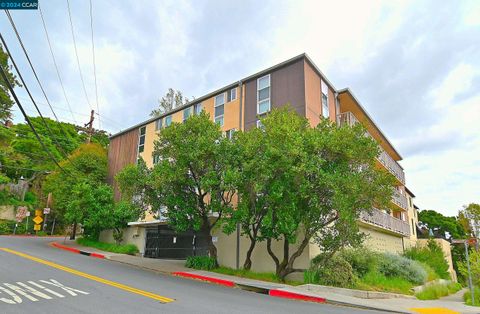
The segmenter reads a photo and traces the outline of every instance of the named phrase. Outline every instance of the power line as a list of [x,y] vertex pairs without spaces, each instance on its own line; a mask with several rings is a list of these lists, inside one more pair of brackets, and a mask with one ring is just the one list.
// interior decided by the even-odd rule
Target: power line
[[[93,9],[92,2],[91,0],[89,1],[90,9],[90,17],[91,35],[92,47],[93,67],[94,72],[95,92],[97,110],[97,114],[99,114],[98,94],[97,80],[96,69],[95,50],[94,37],[93,18]],[[99,121],[99,129],[101,128],[100,119]]]
[[75,35],[74,30],[71,13],[69,0],[67,0],[67,5],[69,17],[70,25],[74,47],[75,54],[76,56],[77,64],[82,84],[85,97],[90,108],[91,109],[93,109],[90,103],[86,89],[84,80],[83,75],[81,69],[78,53],[77,48]]
[[[50,100],[48,98],[44,88],[38,77],[37,73],[27,52],[27,50],[23,44],[23,42],[19,32],[18,31],[14,21],[8,10],[5,10],[5,14],[7,14],[8,19],[10,22],[19,42],[25,56],[26,57],[35,77],[39,86],[42,91],[44,97],[50,107],[50,109],[56,120],[58,121],[58,119],[57,115],[53,109],[50,104]],[[75,120],[75,118],[72,113],[73,120]]]
[[35,135],[37,139],[41,144],[43,148],[58,168],[65,172],[64,168],[61,166],[52,154],[48,149],[45,144],[42,140],[39,135],[36,131],[28,116],[24,110],[11,84],[7,77],[7,76],[3,67],[0,67],[1,74],[7,86],[15,101],[23,115],[26,121]]
[[[5,48],[8,55],[22,83],[37,111],[40,117],[48,132],[53,136],[53,133],[48,124],[45,120],[32,95],[21,73],[18,68],[16,63],[1,33],[0,34],[0,38],[2,43]],[[54,137],[54,140],[61,152],[68,158],[68,156],[59,143],[58,143]],[[20,37],[16,37],[19,39],[23,48],[23,44]],[[30,63],[28,55],[24,49],[24,51]],[[34,70],[33,66],[30,62],[33,71]],[[41,86],[39,79],[38,82]],[[35,73],[36,78],[38,78]],[[52,112],[54,112],[52,107]],[[13,22],[13,20],[10,21]],[[43,86],[42,89],[43,91]],[[48,102],[48,97],[47,100]],[[46,94],[45,95],[46,98]]]
[[48,33],[48,31],[46,25],[41,7],[39,6],[38,8],[39,10],[44,30],[48,44],[50,52],[56,71],[64,97],[70,112],[72,116],[73,120],[77,124],[75,117],[72,111],[71,106],[66,93],[60,73],[56,60],[52,47]]

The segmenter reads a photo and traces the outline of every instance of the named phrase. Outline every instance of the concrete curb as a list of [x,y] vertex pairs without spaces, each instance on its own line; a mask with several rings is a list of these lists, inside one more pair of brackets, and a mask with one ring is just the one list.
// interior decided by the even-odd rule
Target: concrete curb
[[187,278],[195,279],[209,282],[229,287],[235,287],[235,282],[227,280],[220,279],[212,277],[194,274],[186,272],[173,272],[172,275]]
[[83,255],[98,258],[103,259],[107,258],[102,254],[97,253],[93,252],[90,252],[79,250],[78,249],[62,245],[56,242],[52,242],[51,245],[51,246],[74,253]]

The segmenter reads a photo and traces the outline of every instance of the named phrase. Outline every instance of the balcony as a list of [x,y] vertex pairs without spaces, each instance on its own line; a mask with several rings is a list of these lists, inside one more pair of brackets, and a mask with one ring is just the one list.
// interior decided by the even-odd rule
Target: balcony
[[[381,152],[377,158],[378,161],[392,174],[404,185],[405,183],[405,175],[403,170],[401,166],[387,153],[385,151],[380,145],[379,147]],[[340,126],[347,125],[352,126],[356,124],[356,123],[360,123],[358,119],[350,112],[344,112],[344,113],[337,115],[337,122]],[[367,130],[367,135],[373,139],[374,139],[368,131]]]
[[407,200],[406,196],[402,194],[395,189],[393,194],[392,197],[392,202],[399,207],[404,210],[406,210],[408,209]]
[[396,218],[377,209],[373,207],[371,213],[363,212],[361,213],[360,218],[361,221],[374,226],[391,231],[392,232],[399,234],[405,237],[410,237],[410,227],[408,223]]

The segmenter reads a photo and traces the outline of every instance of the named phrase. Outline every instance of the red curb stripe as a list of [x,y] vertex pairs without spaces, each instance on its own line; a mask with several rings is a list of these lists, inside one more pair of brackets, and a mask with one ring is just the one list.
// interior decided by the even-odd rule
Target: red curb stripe
[[90,256],[93,257],[103,259],[105,259],[105,256],[103,254],[95,253],[90,253]]
[[268,291],[270,296],[292,299],[307,301],[321,303],[326,303],[326,298],[316,297],[291,292],[289,292],[281,290],[273,289]]
[[172,275],[183,277],[196,279],[210,282],[229,287],[234,287],[235,283],[232,281],[220,279],[217,278],[204,276],[190,273],[186,272],[173,272]]
[[80,254],[80,250],[73,248],[62,245],[57,243],[53,243],[52,245],[58,248],[69,251],[75,253]]

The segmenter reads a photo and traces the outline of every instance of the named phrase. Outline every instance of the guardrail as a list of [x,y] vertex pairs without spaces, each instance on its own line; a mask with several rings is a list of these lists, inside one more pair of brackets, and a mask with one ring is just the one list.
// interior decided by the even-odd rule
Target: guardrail
[[406,222],[394,217],[375,208],[374,207],[370,213],[364,212],[361,213],[360,218],[362,221],[402,235],[406,237],[410,237],[410,225]]

